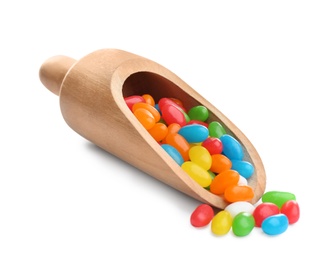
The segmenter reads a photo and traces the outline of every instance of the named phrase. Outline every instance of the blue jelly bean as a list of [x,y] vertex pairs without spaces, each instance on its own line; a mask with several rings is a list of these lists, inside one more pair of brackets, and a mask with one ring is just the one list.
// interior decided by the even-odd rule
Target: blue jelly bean
[[191,125],[186,125],[181,128],[178,132],[178,134],[179,134],[185,138],[188,143],[198,143],[202,142],[206,139],[207,139],[209,135],[209,131],[207,127],[203,125],[197,124],[189,124]]
[[235,138],[230,135],[226,134],[225,134],[221,136],[220,139],[223,145],[223,149],[222,153],[231,160],[243,160],[244,154],[242,147],[242,146]]
[[252,164],[250,162],[241,160],[231,160],[232,164],[232,165],[231,169],[235,170],[242,176],[247,179],[251,177],[254,172],[254,168]]
[[263,220],[261,227],[264,233],[268,234],[269,235],[278,235],[286,231],[289,225],[289,223],[288,219],[285,214],[279,213],[281,214],[278,214],[270,216]]
[[182,156],[178,150],[174,147],[168,144],[162,144],[161,146],[172,158],[177,164],[181,166],[184,162],[184,160]]

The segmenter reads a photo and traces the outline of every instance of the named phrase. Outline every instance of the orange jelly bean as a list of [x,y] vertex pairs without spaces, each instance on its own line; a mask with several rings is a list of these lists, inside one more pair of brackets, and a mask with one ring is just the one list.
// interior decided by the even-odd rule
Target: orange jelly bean
[[249,186],[230,185],[225,189],[224,196],[225,200],[232,203],[234,202],[241,201],[249,201],[254,198],[254,193],[253,189]]
[[143,108],[138,108],[133,112],[135,116],[138,120],[143,126],[146,130],[148,130],[152,128],[156,123],[155,119],[151,112]]
[[136,109],[141,108],[148,110],[153,116],[155,118],[155,122],[158,122],[160,120],[161,116],[158,110],[153,106],[149,104],[140,102],[139,103],[135,103],[132,107],[132,111],[135,112]]
[[179,151],[182,156],[184,161],[188,161],[189,159],[189,152],[190,146],[189,144],[184,137],[177,133],[173,134],[168,134],[166,137],[166,143],[174,147]]
[[232,163],[230,159],[229,159],[225,156],[221,154],[213,154],[212,156],[211,154],[212,160],[212,162],[210,170],[213,172],[218,174],[219,173],[223,171],[231,169],[232,165]]
[[240,174],[237,171],[233,170],[226,170],[221,172],[217,175],[215,177],[212,181],[210,185],[210,192],[215,194],[220,195],[224,193],[227,187],[228,187],[231,185],[236,185],[238,182],[240,178]]
[[155,101],[153,97],[149,94],[143,94],[142,96],[146,103],[152,105],[150,106],[155,106]]
[[161,122],[157,123],[152,127],[152,128],[148,130],[149,134],[158,142],[160,142],[165,138],[168,133],[168,129],[166,125],[163,123],[159,123]]

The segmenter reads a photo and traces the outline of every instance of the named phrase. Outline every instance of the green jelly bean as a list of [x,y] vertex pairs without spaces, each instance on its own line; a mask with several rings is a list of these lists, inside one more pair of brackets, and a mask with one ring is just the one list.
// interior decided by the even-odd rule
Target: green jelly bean
[[189,116],[191,120],[198,120],[203,122],[207,120],[209,116],[209,112],[207,108],[205,106],[199,105],[191,108],[188,112],[188,116]]
[[235,235],[241,237],[249,235],[254,228],[255,226],[255,220],[252,214],[251,214],[247,212],[240,212],[234,217],[232,225],[232,230],[234,234]]
[[216,121],[213,121],[208,125],[209,135],[212,137],[220,138],[222,135],[226,134],[226,130],[224,128],[220,123]]
[[262,202],[268,202],[276,204],[280,209],[284,203],[290,200],[296,200],[296,196],[293,193],[281,191],[271,191],[264,193],[262,197]]

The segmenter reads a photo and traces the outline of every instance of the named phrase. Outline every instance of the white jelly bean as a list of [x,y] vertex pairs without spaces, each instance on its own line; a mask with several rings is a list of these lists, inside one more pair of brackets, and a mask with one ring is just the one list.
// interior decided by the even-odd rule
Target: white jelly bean
[[246,212],[252,214],[255,208],[256,207],[252,204],[248,202],[244,201],[239,201],[230,204],[225,207],[225,211],[226,210],[231,214],[233,218],[239,213],[242,212]]

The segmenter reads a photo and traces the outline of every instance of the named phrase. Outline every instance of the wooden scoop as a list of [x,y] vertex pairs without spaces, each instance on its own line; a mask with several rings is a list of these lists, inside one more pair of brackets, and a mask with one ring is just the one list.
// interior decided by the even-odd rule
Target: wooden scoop
[[261,160],[255,148],[243,133],[227,118],[211,104],[176,75],[159,64],[143,57],[125,51],[114,49],[102,49],[89,54],[78,61],[65,56],[55,56],[45,61],[40,68],[39,74],[41,82],[52,92],[59,95],[61,111],[66,122],[74,131],[103,149],[172,187],[198,200],[220,209],[224,209],[229,204],[220,196],[214,195],[199,185],[166,153],[137,120],[124,101],[124,97],[135,95],[151,94],[157,102],[161,97],[172,97],[180,99],[187,109],[197,105],[203,105],[211,112],[208,121],[219,121],[230,135],[234,136],[242,145],[245,153],[245,160],[253,164],[255,171],[247,183],[253,188],[255,196],[250,203],[256,203],[264,193],[266,182],[265,171]]

